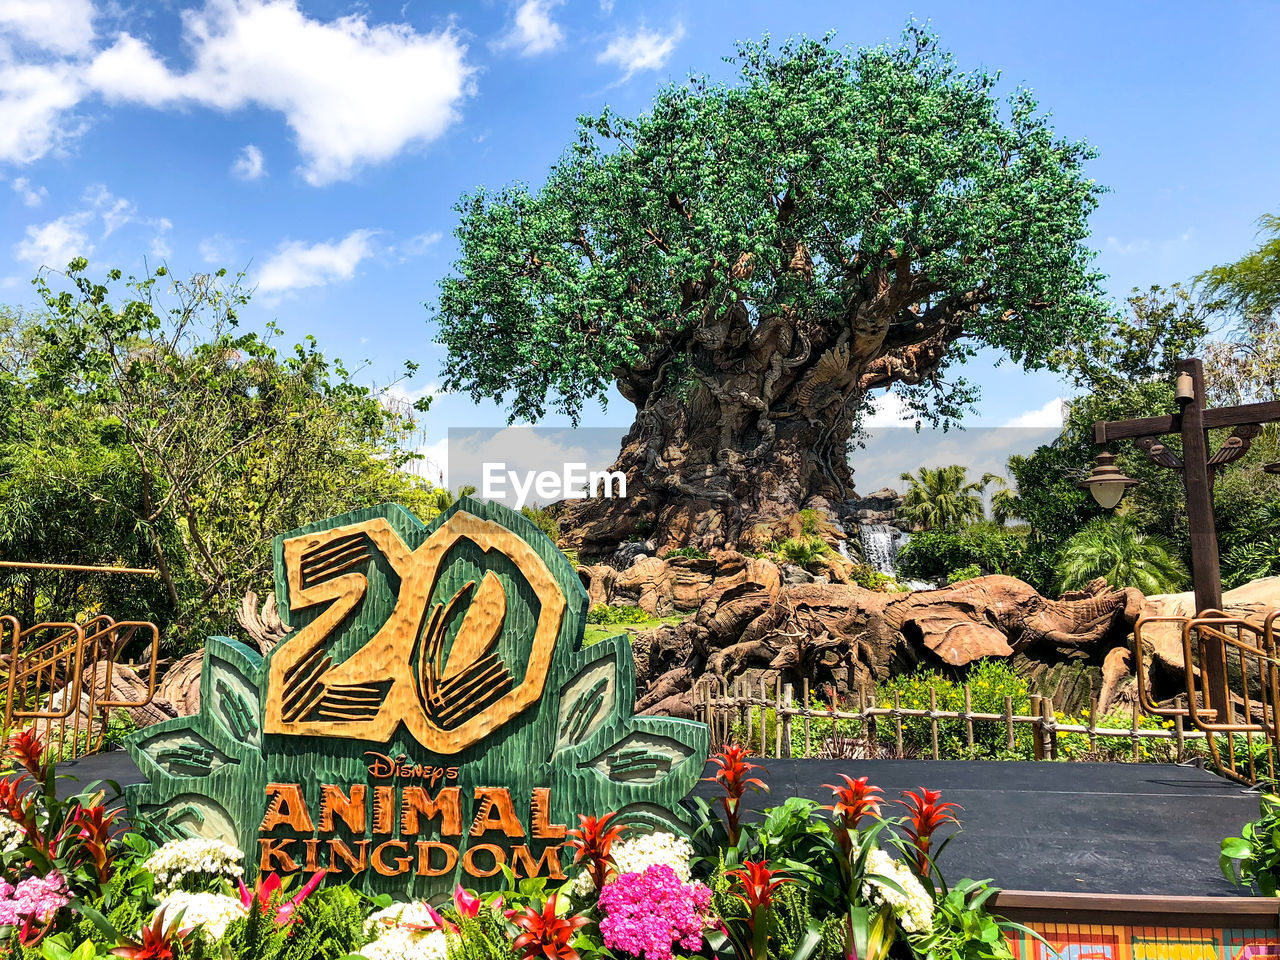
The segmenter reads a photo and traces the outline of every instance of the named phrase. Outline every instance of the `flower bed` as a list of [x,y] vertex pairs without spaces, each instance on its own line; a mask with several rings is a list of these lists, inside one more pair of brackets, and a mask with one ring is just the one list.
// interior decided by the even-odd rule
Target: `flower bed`
[[344,884],[319,887],[324,874],[284,881],[272,873],[246,886],[240,852],[219,841],[191,837],[155,844],[144,829],[123,831],[105,793],[93,786],[70,798],[59,798],[54,770],[37,738],[23,733],[11,741],[16,775],[0,782],[0,947],[21,960],[84,960],[111,955],[146,960],[599,960],[668,960],[697,956],[730,960],[878,960],[885,957],[1011,959],[1006,926],[985,908],[994,888],[969,879],[947,886],[938,868],[940,830],[955,827],[958,808],[927,788],[909,792],[891,805],[865,778],[833,784],[831,805],[791,797],[748,823],[740,815],[745,792],[768,789],[736,746],[713,758],[722,795],[716,809],[699,800],[698,827],[689,838],[634,827],[615,814],[582,818],[566,843],[575,856],[568,880],[516,879],[509,873],[502,893],[477,894],[459,887],[445,903],[393,903],[387,896],[369,897]]

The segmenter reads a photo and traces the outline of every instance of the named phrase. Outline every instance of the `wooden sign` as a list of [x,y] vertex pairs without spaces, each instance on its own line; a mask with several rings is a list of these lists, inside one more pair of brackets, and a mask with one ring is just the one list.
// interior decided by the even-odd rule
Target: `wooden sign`
[[313,873],[321,869],[371,890],[421,898],[464,886],[496,885],[506,865],[519,876],[564,877],[571,859],[561,848],[578,815],[620,810],[631,821],[680,832],[679,802],[700,778],[709,746],[706,726],[685,720],[634,716],[634,670],[629,641],[621,636],[582,648],[587,598],[571,564],[527,519],[502,505],[462,499],[427,528],[396,504],[359,511],[282,535],[274,541],[277,603],[292,631],[265,657],[232,639],[212,638],[206,648],[201,683],[201,713],[140,730],[125,745],[149,782],[126,788],[131,811],[167,832],[223,838],[245,850],[247,865],[262,871]]

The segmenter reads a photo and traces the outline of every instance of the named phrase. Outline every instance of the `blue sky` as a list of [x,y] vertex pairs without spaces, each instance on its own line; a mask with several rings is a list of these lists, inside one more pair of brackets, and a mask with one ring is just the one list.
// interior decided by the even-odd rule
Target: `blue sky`
[[[863,46],[895,38],[909,16],[930,20],[963,65],[1000,69],[1006,89],[1031,86],[1063,136],[1088,139],[1101,151],[1090,172],[1111,190],[1092,220],[1095,248],[1116,298],[1133,286],[1178,281],[1250,248],[1258,215],[1279,209],[1280,127],[1275,121],[1280,94],[1280,3],[928,3],[629,2],[625,0],[352,3],[329,0],[211,0],[193,4],[115,0],[2,0],[0,21],[0,301],[30,305],[34,270],[85,253],[96,266],[141,269],[143,255],[182,274],[221,265],[246,269],[260,290],[245,322],[277,321],[291,339],[313,332],[327,351],[361,365],[362,378],[385,383],[407,358],[423,365],[407,391],[426,392],[438,378],[443,352],[431,342],[428,304],[453,257],[453,204],[466,189],[521,180],[537,183],[574,134],[575,116],[609,105],[627,113],[644,110],[657,86],[699,70],[723,75],[734,39],[836,30],[840,42]],[[974,424],[1043,426],[1071,387],[1048,372],[1028,375],[985,354],[966,371],[985,390]],[[434,447],[451,427],[503,423],[503,411],[456,396],[438,396],[423,425]],[[627,426],[632,409],[620,399],[587,418],[590,426]]]

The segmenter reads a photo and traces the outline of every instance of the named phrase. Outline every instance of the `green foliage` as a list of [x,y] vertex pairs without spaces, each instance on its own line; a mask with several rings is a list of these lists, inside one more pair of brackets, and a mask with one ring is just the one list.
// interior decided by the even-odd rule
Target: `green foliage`
[[915,475],[903,473],[900,478],[907,486],[897,515],[918,530],[951,530],[984,519],[983,492],[995,478],[986,474],[978,481],[968,481],[966,468],[962,464],[936,467],[921,467]]
[[[521,513],[529,520],[554,543],[558,542],[560,534],[559,522],[552,510],[527,505],[521,508]],[[474,486],[470,490],[474,494]]]
[[[1005,697],[1011,697],[1014,714],[1026,715],[1030,708],[1030,690],[1027,682],[1006,660],[982,659],[971,666],[966,678],[970,688],[972,712],[1003,714],[1006,708]],[[963,684],[934,670],[921,668],[912,673],[895,677],[878,685],[877,698],[882,705],[893,705],[895,693],[902,708],[930,710],[930,687],[935,690],[937,710],[960,711],[964,709]],[[1001,721],[974,721],[974,746],[988,755],[1004,754],[1007,749],[1007,730]],[[937,720],[940,756],[959,757],[966,749],[967,733],[964,721],[956,719]],[[902,721],[905,746],[932,755],[931,721],[924,717],[906,717]],[[1025,725],[1015,725],[1015,752],[1030,758],[1032,731]]]
[[932,960],[1013,960],[1014,955],[1005,935],[1012,925],[987,911],[986,904],[997,891],[985,881],[964,879],[935,901],[933,928],[927,942],[917,945],[917,954]]
[[355,952],[361,944],[366,900],[345,884],[318,891],[306,898],[298,908],[294,924],[277,926],[274,918],[275,904],[265,910],[254,899],[246,917],[233,921],[217,944],[203,947],[201,951],[208,960],[217,960],[229,956],[234,960],[337,960]]
[[970,564],[948,573],[946,579],[947,584],[952,584],[963,581],[976,578],[982,575],[982,569],[976,564]]
[[896,583],[892,577],[877,570],[866,564],[854,564],[849,572],[849,577],[856,583],[864,588],[881,592],[894,592],[898,589]]
[[1188,581],[1187,569],[1173,551],[1172,543],[1157,535],[1142,532],[1136,521],[1127,516],[1093,520],[1065,544],[1057,564],[1058,585],[1062,591],[1079,590],[1095,578],[1103,576],[1111,587],[1136,587],[1147,595],[1179,591]]
[[684,546],[669,550],[663,557],[668,560],[681,558],[696,559],[709,559],[710,555],[707,551],[693,546]]
[[271,538],[276,532],[357,507],[395,499],[428,518],[438,512],[425,487],[400,468],[415,456],[409,448],[414,409],[395,409],[322,352],[312,337],[284,349],[274,325],[263,335],[239,331],[236,318],[250,294],[224,271],[177,280],[163,270],[126,280],[114,269],[100,282],[90,278],[85,260],[77,260],[59,290],[38,279],[45,310],[36,314],[0,313],[0,497],[0,552],[10,559],[156,567],[159,578],[6,573],[0,581],[10,608],[28,622],[105,609],[118,619],[153,619],[177,649],[232,630],[232,610],[248,587],[263,593],[270,586]]
[[1261,231],[1267,237],[1259,247],[1235,262],[1213,267],[1201,274],[1198,278],[1208,296],[1244,316],[1260,317],[1276,312],[1280,307],[1280,216],[1264,215],[1259,220]]
[[824,557],[831,552],[831,548],[819,537],[811,535],[803,536],[789,537],[774,545],[772,551],[781,562],[789,563],[803,568],[807,568],[816,564]]
[[1273,897],[1280,894],[1280,797],[1272,793],[1260,794],[1260,818],[1244,825],[1240,836],[1226,838],[1221,842],[1220,867],[1224,876],[1235,884],[1255,889],[1264,896]]
[[[1091,747],[1087,733],[1062,732],[1057,735],[1058,757],[1067,760],[1168,763],[1179,761],[1175,739],[1143,738],[1137,740],[1137,752],[1135,757],[1133,738],[1125,736],[1096,736]],[[1097,728],[1132,729],[1132,712],[1125,710],[1117,710],[1097,718]],[[1174,725],[1172,721],[1142,713],[1139,717],[1138,729],[1143,730],[1170,730]],[[1089,726],[1091,711],[1086,707],[1078,716],[1072,717],[1057,711],[1056,716],[1061,723]]]
[[[962,70],[928,30],[912,25],[901,43],[853,51],[806,38],[742,43],[731,60],[740,72],[734,84],[701,76],[660,90],[649,109],[631,118],[609,111],[579,120],[578,135],[539,187],[479,188],[458,201],[460,257],[441,286],[436,313],[439,341],[449,348],[445,388],[507,403],[514,419],[537,420],[552,406],[574,420],[618,381],[649,387],[665,361],[673,364],[662,388],[695,381],[718,360],[714,349],[701,359],[692,346],[746,303],[761,317],[795,313],[808,325],[847,328],[847,317],[866,306],[883,326],[873,352],[911,343],[926,307],[951,340],[969,337],[959,356],[985,343],[1032,368],[1053,362],[1052,345],[1092,329],[1103,316],[1098,274],[1091,269],[1087,219],[1102,190],[1084,171],[1093,149],[1055,136],[1031,93],[1021,89],[1000,102],[995,72]],[[908,403],[923,414],[946,420],[958,414],[955,384],[942,384],[946,357],[925,383],[901,388]],[[875,278],[896,274],[905,288],[890,307],[882,305]]]
[[980,522],[958,529],[915,532],[899,553],[897,561],[899,573],[904,577],[936,582],[944,580],[952,582],[951,576],[954,571],[978,570],[973,576],[983,573],[1000,573],[1021,576],[1023,568],[1023,558],[1027,548],[1029,532],[1026,527],[1008,527],[992,522]]
[[638,606],[612,606],[604,604],[597,604],[590,609],[587,616],[587,622],[591,624],[606,625],[643,623],[653,619],[647,612]]

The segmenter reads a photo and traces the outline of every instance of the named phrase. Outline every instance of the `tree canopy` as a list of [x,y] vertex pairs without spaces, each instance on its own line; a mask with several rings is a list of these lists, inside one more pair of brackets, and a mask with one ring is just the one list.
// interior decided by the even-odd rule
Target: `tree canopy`
[[[610,110],[579,120],[579,135],[538,187],[479,188],[458,203],[460,257],[439,290],[438,339],[448,347],[445,387],[507,404],[512,418],[536,420],[552,408],[576,419],[614,385],[639,408],[636,427],[653,442],[620,458],[620,466],[665,487],[644,504],[662,526],[662,497],[675,494],[712,501],[750,499],[740,487],[753,473],[766,501],[804,507],[814,495],[838,500],[852,493],[846,447],[869,391],[895,385],[919,414],[946,423],[960,415],[972,395],[961,381],[945,381],[947,366],[985,343],[1031,368],[1056,363],[1054,344],[1088,337],[1105,315],[1086,224],[1102,190],[1084,171],[1093,149],[1056,136],[1028,90],[998,99],[996,73],[963,70],[928,31],[912,25],[900,44],[842,51],[828,39],[744,42],[729,60],[739,70],[735,83],[700,77],[659,90],[649,111],[629,118]],[[663,447],[706,451],[679,463],[664,455]]]
[[434,512],[427,488],[401,469],[413,455],[405,442],[412,422],[406,412],[390,408],[380,393],[356,383],[341,362],[328,359],[311,337],[281,351],[274,326],[263,335],[238,329],[237,315],[249,298],[237,279],[222,272],[175,280],[162,269],[136,280],[111,270],[102,283],[88,277],[86,261],[78,260],[56,290],[45,276],[36,281],[46,307],[39,313],[0,312],[0,396],[5,400],[0,442],[0,551],[7,559],[155,567],[159,581],[96,575],[7,575],[11,606],[27,622],[50,615],[61,620],[99,606],[114,616],[157,620],[178,643],[231,629],[230,612],[247,588],[271,589],[271,537],[315,519],[393,499],[428,515]]

